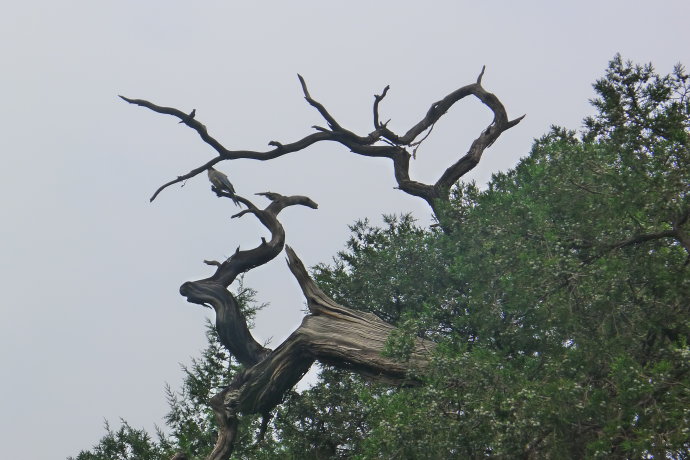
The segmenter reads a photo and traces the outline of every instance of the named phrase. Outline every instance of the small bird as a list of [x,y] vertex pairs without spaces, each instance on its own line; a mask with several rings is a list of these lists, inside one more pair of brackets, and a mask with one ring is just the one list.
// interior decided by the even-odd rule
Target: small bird
[[193,119],[194,119],[196,110],[194,109],[193,108],[192,112],[180,121],[178,124],[185,123]]
[[225,174],[217,170],[210,166],[207,171],[209,180],[214,188],[218,191],[222,191],[230,194],[235,204],[239,206],[240,202],[235,198],[235,191],[233,186]]

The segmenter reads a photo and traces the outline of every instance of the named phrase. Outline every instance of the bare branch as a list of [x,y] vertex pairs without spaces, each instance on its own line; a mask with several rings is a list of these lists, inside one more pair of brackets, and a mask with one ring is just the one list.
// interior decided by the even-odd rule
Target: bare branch
[[[324,106],[311,96],[304,78],[298,75],[304,96],[308,103],[319,111],[330,127],[313,126],[318,131],[290,144],[285,144],[275,141],[268,142],[274,149],[263,152],[244,150],[230,150],[221,145],[207,133],[205,126],[184,112],[173,108],[161,107],[144,100],[129,99],[121,96],[127,102],[143,106],[157,112],[176,116],[198,132],[204,141],[210,145],[218,152],[218,156],[199,167],[162,185],[152,196],[151,201],[165,188],[195,176],[221,161],[243,158],[264,161],[304,149],[318,142],[325,141],[337,142],[358,155],[389,158],[393,161],[395,178],[400,190],[423,199],[429,204],[438,219],[441,202],[447,202],[451,186],[478,164],[484,151],[494,143],[503,132],[519,123],[525,115],[513,120],[508,119],[505,108],[495,95],[486,91],[480,84],[486,67],[483,67],[475,83],[457,89],[432,105],[424,117],[403,136],[399,136],[389,130],[386,123],[381,123],[378,114],[379,105],[389,90],[389,86],[385,87],[381,95],[376,95],[373,109],[375,130],[365,136],[359,136],[341,126]],[[466,154],[448,168],[434,184],[425,184],[411,179],[409,175],[409,162],[411,155],[404,147],[413,147],[413,156],[421,143],[429,136],[434,125],[454,104],[468,96],[475,96],[495,114],[490,125],[474,140]],[[417,137],[427,131],[422,140],[416,141]],[[380,141],[389,145],[376,145]]]
[[302,87],[305,98],[309,104],[313,107],[317,109],[322,116],[327,122],[332,131],[343,131],[342,127],[341,127],[325,108],[322,104],[313,99],[308,91],[306,83],[303,77],[299,73],[298,76],[299,80]]
[[526,116],[524,115],[514,120],[504,122],[499,124],[495,122],[488,126],[472,144],[468,152],[459,160],[447,169],[436,183],[436,186],[443,190],[447,190],[464,175],[471,170],[478,164],[485,149],[491,146],[500,135],[504,131],[516,125]]
[[416,153],[421,144],[426,140],[433,131],[435,124],[432,124],[431,126],[423,138],[418,141],[411,144],[413,148],[412,156],[415,160],[416,158]]
[[120,95],[119,97],[129,103],[145,107],[155,112],[165,114],[172,115],[177,117],[188,126],[195,130],[199,134],[203,141],[216,150],[221,157],[228,151],[214,138],[209,135],[206,126],[194,118],[180,110],[174,108],[158,106],[148,101],[140,99],[131,99]]
[[219,157],[216,157],[205,164],[195,169],[184,175],[179,176],[175,179],[164,184],[157,189],[150,199],[150,202],[154,201],[160,192],[166,188],[176,183],[182,182],[195,176],[207,170],[208,168],[213,166],[223,159]]
[[262,161],[270,160],[286,154],[303,150],[317,142],[327,140],[334,140],[330,131],[323,133],[313,133],[295,142],[287,144],[281,144],[273,140],[269,144],[277,147],[269,151],[263,152],[244,150],[233,151],[227,150],[225,154],[209,161],[203,165],[192,170],[188,173],[166,183],[159,187],[150,199],[152,201],[166,188],[172,185],[189,179],[197,175],[206,171],[207,169],[224,160],[243,159],[252,159]]
[[375,99],[373,107],[374,129],[379,129],[386,125],[379,122],[379,112],[378,110],[380,102],[384,99],[390,87],[388,84],[383,90],[381,95],[374,95]]
[[245,209],[233,215],[231,215],[231,218],[238,218],[243,216],[246,214],[250,213],[254,213],[255,209]]
[[456,102],[470,95],[477,97],[480,101],[494,112],[494,119],[492,123],[499,125],[501,129],[496,137],[503,131],[517,124],[525,115],[508,123],[507,115],[504,107],[495,95],[486,91],[481,85],[481,78],[484,73],[484,67],[476,83],[464,86],[451,93],[442,99],[431,105],[425,117],[408,131],[405,135],[400,138],[399,143],[403,145],[409,145],[419,135],[427,129],[449,110]]
[[[286,196],[270,191],[256,194],[272,201],[262,210],[248,199],[236,194],[228,180],[220,181],[211,170],[212,190],[218,196],[232,199],[247,208],[231,216],[237,218],[252,213],[271,233],[270,241],[263,237],[257,247],[244,251],[239,248],[225,261],[205,260],[205,264],[216,267],[214,274],[208,278],[184,283],[179,291],[189,302],[212,307],[216,314],[216,328],[220,341],[244,367],[223,391],[212,398],[211,405],[218,421],[219,429],[216,445],[209,458],[216,460],[226,459],[232,454],[238,430],[238,413],[259,414],[265,416],[259,435],[263,437],[268,421],[268,415],[309,369],[315,360],[353,371],[370,378],[398,385],[420,383],[413,372],[427,368],[434,344],[418,338],[414,340],[409,359],[402,361],[383,355],[388,339],[396,328],[372,314],[339,305],[319,288],[293,250],[286,246],[289,267],[306,297],[309,311],[299,328],[273,351],[254,340],[236,298],[228,291],[228,287],[240,274],[273,260],[285,246],[285,232],[277,217],[286,206],[299,205],[317,209],[318,205],[306,196]],[[509,122],[505,109],[496,96],[484,90],[481,85],[484,67],[475,82],[458,89],[432,105],[422,119],[401,137],[394,133],[379,119],[379,106],[389,90],[389,85],[375,99],[373,107],[374,131],[365,136],[360,136],[342,127],[324,106],[311,96],[304,77],[298,76],[305,99],[326,121],[329,127],[313,126],[318,131],[289,144],[273,140],[268,143],[273,148],[267,151],[229,150],[208,134],[206,127],[196,119],[196,109],[189,113],[173,108],[159,106],[145,100],[120,97],[127,102],[147,108],[155,112],[174,116],[197,132],[202,139],[216,151],[217,157],[159,187],[151,198],[151,202],[166,188],[202,173],[221,161],[244,158],[265,161],[308,148],[315,143],[324,141],[337,142],[360,156],[390,158],[393,162],[395,179],[400,190],[425,200],[439,218],[439,204],[448,201],[450,186],[477,164],[483,152],[506,130],[520,122],[522,117]],[[435,124],[456,102],[470,95],[475,96],[494,113],[494,120],[475,140],[466,154],[446,170],[435,184],[425,184],[411,179],[409,175],[410,154],[406,147],[416,150],[431,133]],[[426,132],[420,141],[415,139]]]

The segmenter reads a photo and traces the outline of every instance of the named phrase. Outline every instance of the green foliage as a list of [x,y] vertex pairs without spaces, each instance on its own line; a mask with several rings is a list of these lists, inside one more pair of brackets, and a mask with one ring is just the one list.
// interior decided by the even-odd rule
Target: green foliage
[[[389,342],[391,354],[404,357],[409,329],[441,342],[426,386],[398,391],[371,390],[369,397],[359,395],[370,431],[352,452],[353,458],[470,458],[486,456],[513,458],[688,458],[690,454],[690,350],[687,339],[690,332],[690,292],[688,226],[690,170],[690,110],[688,104],[688,77],[679,65],[670,76],[658,77],[650,66],[635,66],[615,57],[605,78],[595,83],[597,115],[586,120],[583,137],[558,127],[536,142],[532,151],[513,171],[495,175],[485,192],[470,184],[456,187],[448,214],[454,219],[450,235],[415,228],[407,217],[387,219],[384,229],[357,223],[348,246],[331,267],[319,266],[315,274],[339,301],[375,313],[402,326],[404,331]],[[413,302],[396,302],[401,291]]]
[[158,433],[158,441],[153,440],[148,433],[143,430],[132,428],[126,421],[122,420],[120,428],[117,431],[113,431],[108,422],[105,422],[106,435],[100,440],[99,444],[94,447],[92,451],[83,451],[76,457],[69,457],[68,460],[155,460],[165,458],[164,453],[167,444],[162,434]]
[[214,414],[208,405],[210,398],[225,386],[230,375],[237,371],[237,366],[233,365],[230,355],[220,343],[213,324],[208,320],[206,334],[208,345],[202,352],[201,357],[192,359],[191,366],[181,366],[185,376],[183,381],[181,390],[175,392],[166,384],[165,390],[170,409],[165,418],[166,425],[171,429],[171,441],[181,450],[194,458],[206,456],[213,448],[216,436]]
[[451,278],[442,248],[434,243],[439,235],[435,232],[429,232],[415,225],[414,219],[409,215],[398,216],[384,216],[385,228],[372,227],[367,220],[358,222],[350,227],[353,235],[347,243],[346,250],[340,252],[331,267],[323,264],[314,267],[313,275],[318,284],[335,300],[345,305],[373,313],[390,323],[397,324],[401,321],[415,321],[419,335],[432,336],[442,335],[449,332],[455,316],[461,313],[459,304],[453,301],[445,301],[461,295]]

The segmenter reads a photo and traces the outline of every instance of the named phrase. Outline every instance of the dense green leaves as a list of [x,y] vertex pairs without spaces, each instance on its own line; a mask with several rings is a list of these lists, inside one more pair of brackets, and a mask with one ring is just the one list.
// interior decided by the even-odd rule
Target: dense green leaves
[[443,252],[434,242],[437,236],[434,232],[430,233],[416,226],[412,217],[407,215],[401,217],[383,216],[387,226],[383,228],[372,227],[367,221],[361,221],[351,226],[352,236],[347,243],[347,249],[339,253],[332,266],[318,265],[313,270],[315,281],[337,301],[345,305],[374,313],[386,321],[396,324],[403,320],[414,319],[421,323],[428,334],[448,332],[453,318],[458,314],[458,306],[453,302],[444,302],[443,298],[452,298],[460,295],[451,280]]

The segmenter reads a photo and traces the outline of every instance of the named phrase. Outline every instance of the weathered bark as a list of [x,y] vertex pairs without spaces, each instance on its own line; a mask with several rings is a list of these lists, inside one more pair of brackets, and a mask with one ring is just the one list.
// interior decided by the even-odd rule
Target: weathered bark
[[297,384],[316,360],[366,376],[373,379],[393,384],[417,384],[415,373],[425,371],[435,344],[417,338],[407,361],[400,361],[384,356],[384,350],[388,337],[395,328],[372,314],[350,309],[339,305],[323,293],[308,275],[302,263],[293,251],[288,247],[288,264],[305,294],[311,314],[306,316],[299,327],[280,345],[273,351],[266,352],[261,361],[239,373],[230,385],[212,399],[212,406],[219,422],[220,434],[215,449],[209,458],[216,460],[226,459],[232,452],[239,414],[261,414],[265,416],[281,402],[287,392]]
[[[396,328],[374,315],[339,305],[318,288],[293,250],[286,247],[289,266],[305,295],[310,312],[295,331],[274,350],[264,347],[254,339],[236,300],[227,288],[240,274],[274,259],[284,248],[285,232],[277,217],[286,206],[299,205],[317,208],[316,203],[304,196],[287,197],[271,192],[259,193],[272,201],[263,211],[246,198],[211,187],[217,195],[243,204],[248,208],[231,217],[253,214],[271,233],[270,241],[263,240],[256,248],[236,252],[225,261],[204,261],[217,269],[209,278],[184,283],[179,291],[190,302],[212,307],[216,314],[216,327],[221,342],[244,367],[223,390],[211,399],[210,404],[215,413],[219,429],[217,441],[209,460],[226,460],[233,452],[240,414],[260,414],[264,416],[263,432],[266,428],[268,414],[282,401],[286,393],[296,385],[316,360],[378,380],[394,384],[416,384],[427,366],[435,344],[417,338],[409,355],[404,362],[384,355],[386,343]],[[394,165],[394,175],[400,190],[426,200],[440,222],[443,203],[448,201],[451,187],[478,163],[484,151],[506,130],[520,122],[523,116],[510,121],[501,102],[481,86],[482,71],[475,83],[463,86],[432,105],[423,118],[403,135],[396,134],[380,121],[379,108],[389,89],[385,88],[381,95],[376,95],[373,107],[374,131],[365,136],[360,136],[342,127],[323,105],[311,97],[304,78],[298,76],[306,101],[321,113],[329,128],[313,126],[318,131],[288,145],[271,140],[272,150],[261,152],[227,149],[211,136],[193,111],[189,114],[177,109],[159,106],[147,101],[119,96],[125,101],[148,108],[156,112],[175,116],[198,133],[202,139],[216,151],[218,156],[199,167],[161,186],[151,198],[151,202],[166,187],[198,175],[221,161],[243,158],[267,160],[304,149],[317,142],[334,141],[363,156],[391,158]],[[429,135],[434,125],[456,102],[470,95],[475,96],[494,113],[494,120],[474,141],[465,155],[447,169],[434,184],[423,184],[409,178],[409,162],[420,143]]]

